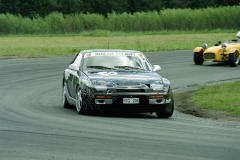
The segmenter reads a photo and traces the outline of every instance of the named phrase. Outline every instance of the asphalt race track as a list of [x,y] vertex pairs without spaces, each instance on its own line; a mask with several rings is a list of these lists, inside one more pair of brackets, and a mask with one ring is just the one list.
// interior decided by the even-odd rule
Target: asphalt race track
[[[61,83],[63,70],[66,68],[74,56],[69,57],[59,58],[24,59],[12,60],[0,60],[0,160],[11,159],[48,159],[65,160],[69,159],[98,160],[142,160],[227,160],[239,160],[240,154],[240,123],[199,118],[183,114],[175,111],[173,116],[168,119],[160,119],[154,114],[118,114],[96,115],[88,116],[82,115],[78,115],[75,109],[63,109],[61,102]],[[171,82],[174,92],[181,92],[187,90],[188,86],[199,84],[206,84],[214,82],[236,79],[240,79],[240,66],[236,67],[231,67],[227,64],[215,63],[206,63],[201,66],[194,65],[192,51],[168,51],[170,52],[146,53],[152,64],[158,64],[163,68],[159,73],[164,77],[168,78]]]

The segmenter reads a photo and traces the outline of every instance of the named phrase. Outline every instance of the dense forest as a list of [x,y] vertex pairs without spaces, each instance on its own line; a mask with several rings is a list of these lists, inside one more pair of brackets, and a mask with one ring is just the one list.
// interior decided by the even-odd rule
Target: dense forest
[[175,9],[184,8],[197,9],[210,7],[233,6],[240,4],[240,0],[180,0],[0,0],[0,14],[7,14],[7,13],[15,15],[20,15],[24,17],[32,18],[40,16],[40,17],[44,17],[48,15],[53,12],[57,12],[61,13],[65,15],[67,14],[80,13],[94,13],[102,15],[107,17],[108,13],[127,13],[132,14],[138,12],[160,11],[163,9]]

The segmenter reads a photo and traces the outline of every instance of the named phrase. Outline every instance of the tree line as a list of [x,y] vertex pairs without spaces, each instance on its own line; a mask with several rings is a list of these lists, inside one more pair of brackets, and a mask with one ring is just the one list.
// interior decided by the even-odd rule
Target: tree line
[[[31,18],[14,15],[9,13],[5,14],[0,14],[0,35],[10,34],[89,34],[91,37],[93,32],[97,34],[94,36],[101,35],[109,36],[115,32],[149,32],[162,31],[166,32],[175,30],[182,31],[228,30],[239,30],[240,22],[239,18],[240,12],[240,5],[236,6],[212,7],[197,9],[192,9],[188,8],[182,9],[164,9],[159,12],[155,11],[128,13],[109,13],[106,18],[103,15],[94,13],[79,13],[64,15],[58,12],[53,12],[43,18],[41,17],[35,17]],[[88,33],[84,31],[93,31]]]
[[7,14],[7,13],[15,15],[19,15],[23,17],[33,18],[36,17],[44,17],[48,15],[53,12],[57,12],[66,15],[80,13],[86,14],[89,13],[93,13],[102,15],[106,17],[110,13],[120,13],[118,14],[124,13],[133,14],[139,12],[160,11],[164,9],[173,9],[186,8],[197,9],[210,7],[233,6],[240,4],[240,0],[193,0],[195,1],[189,0],[0,0],[0,14]]

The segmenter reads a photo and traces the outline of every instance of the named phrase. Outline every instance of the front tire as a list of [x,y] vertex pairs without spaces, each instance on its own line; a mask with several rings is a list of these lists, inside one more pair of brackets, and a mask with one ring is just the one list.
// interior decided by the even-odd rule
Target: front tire
[[229,55],[229,62],[232,67],[236,67],[239,63],[239,55],[237,51],[235,51],[235,52]]
[[160,118],[168,118],[172,116],[174,111],[174,100],[173,95],[169,96],[171,97],[171,102],[167,104],[166,105],[163,111],[156,112],[156,115]]
[[76,100],[76,109],[78,113],[79,114],[83,114],[84,113],[83,110],[84,108],[82,106],[83,102],[82,101],[82,95],[80,87],[77,91]]
[[66,97],[67,89],[67,87],[65,83],[64,84],[62,91],[62,103],[64,108],[70,108],[71,105],[69,103]]
[[204,61],[203,55],[203,51],[199,51],[201,52],[194,52],[194,58],[193,58],[196,65],[202,65]]

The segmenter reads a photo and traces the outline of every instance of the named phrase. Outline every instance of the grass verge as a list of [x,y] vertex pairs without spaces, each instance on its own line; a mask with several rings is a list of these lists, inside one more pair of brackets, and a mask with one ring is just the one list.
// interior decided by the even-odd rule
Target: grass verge
[[239,101],[240,94],[239,89],[240,91],[240,81],[233,81],[235,82],[231,82],[209,86],[208,86],[201,90],[196,92],[195,93],[188,101],[198,107],[202,109],[207,109],[226,112],[228,115],[233,116],[240,116],[240,99]]
[[88,49],[104,49],[108,48],[115,49],[128,49],[139,50],[144,52],[155,51],[180,50],[193,50],[196,46],[200,46],[204,43],[206,43],[210,46],[215,44],[219,40],[224,40],[231,39],[235,38],[236,31],[231,31],[227,30],[226,32],[224,31],[181,31],[143,32],[137,32],[125,33],[121,32],[99,31],[85,32],[81,34],[57,35],[0,35],[0,56],[5,57],[46,57],[68,55],[75,54],[81,50]]

